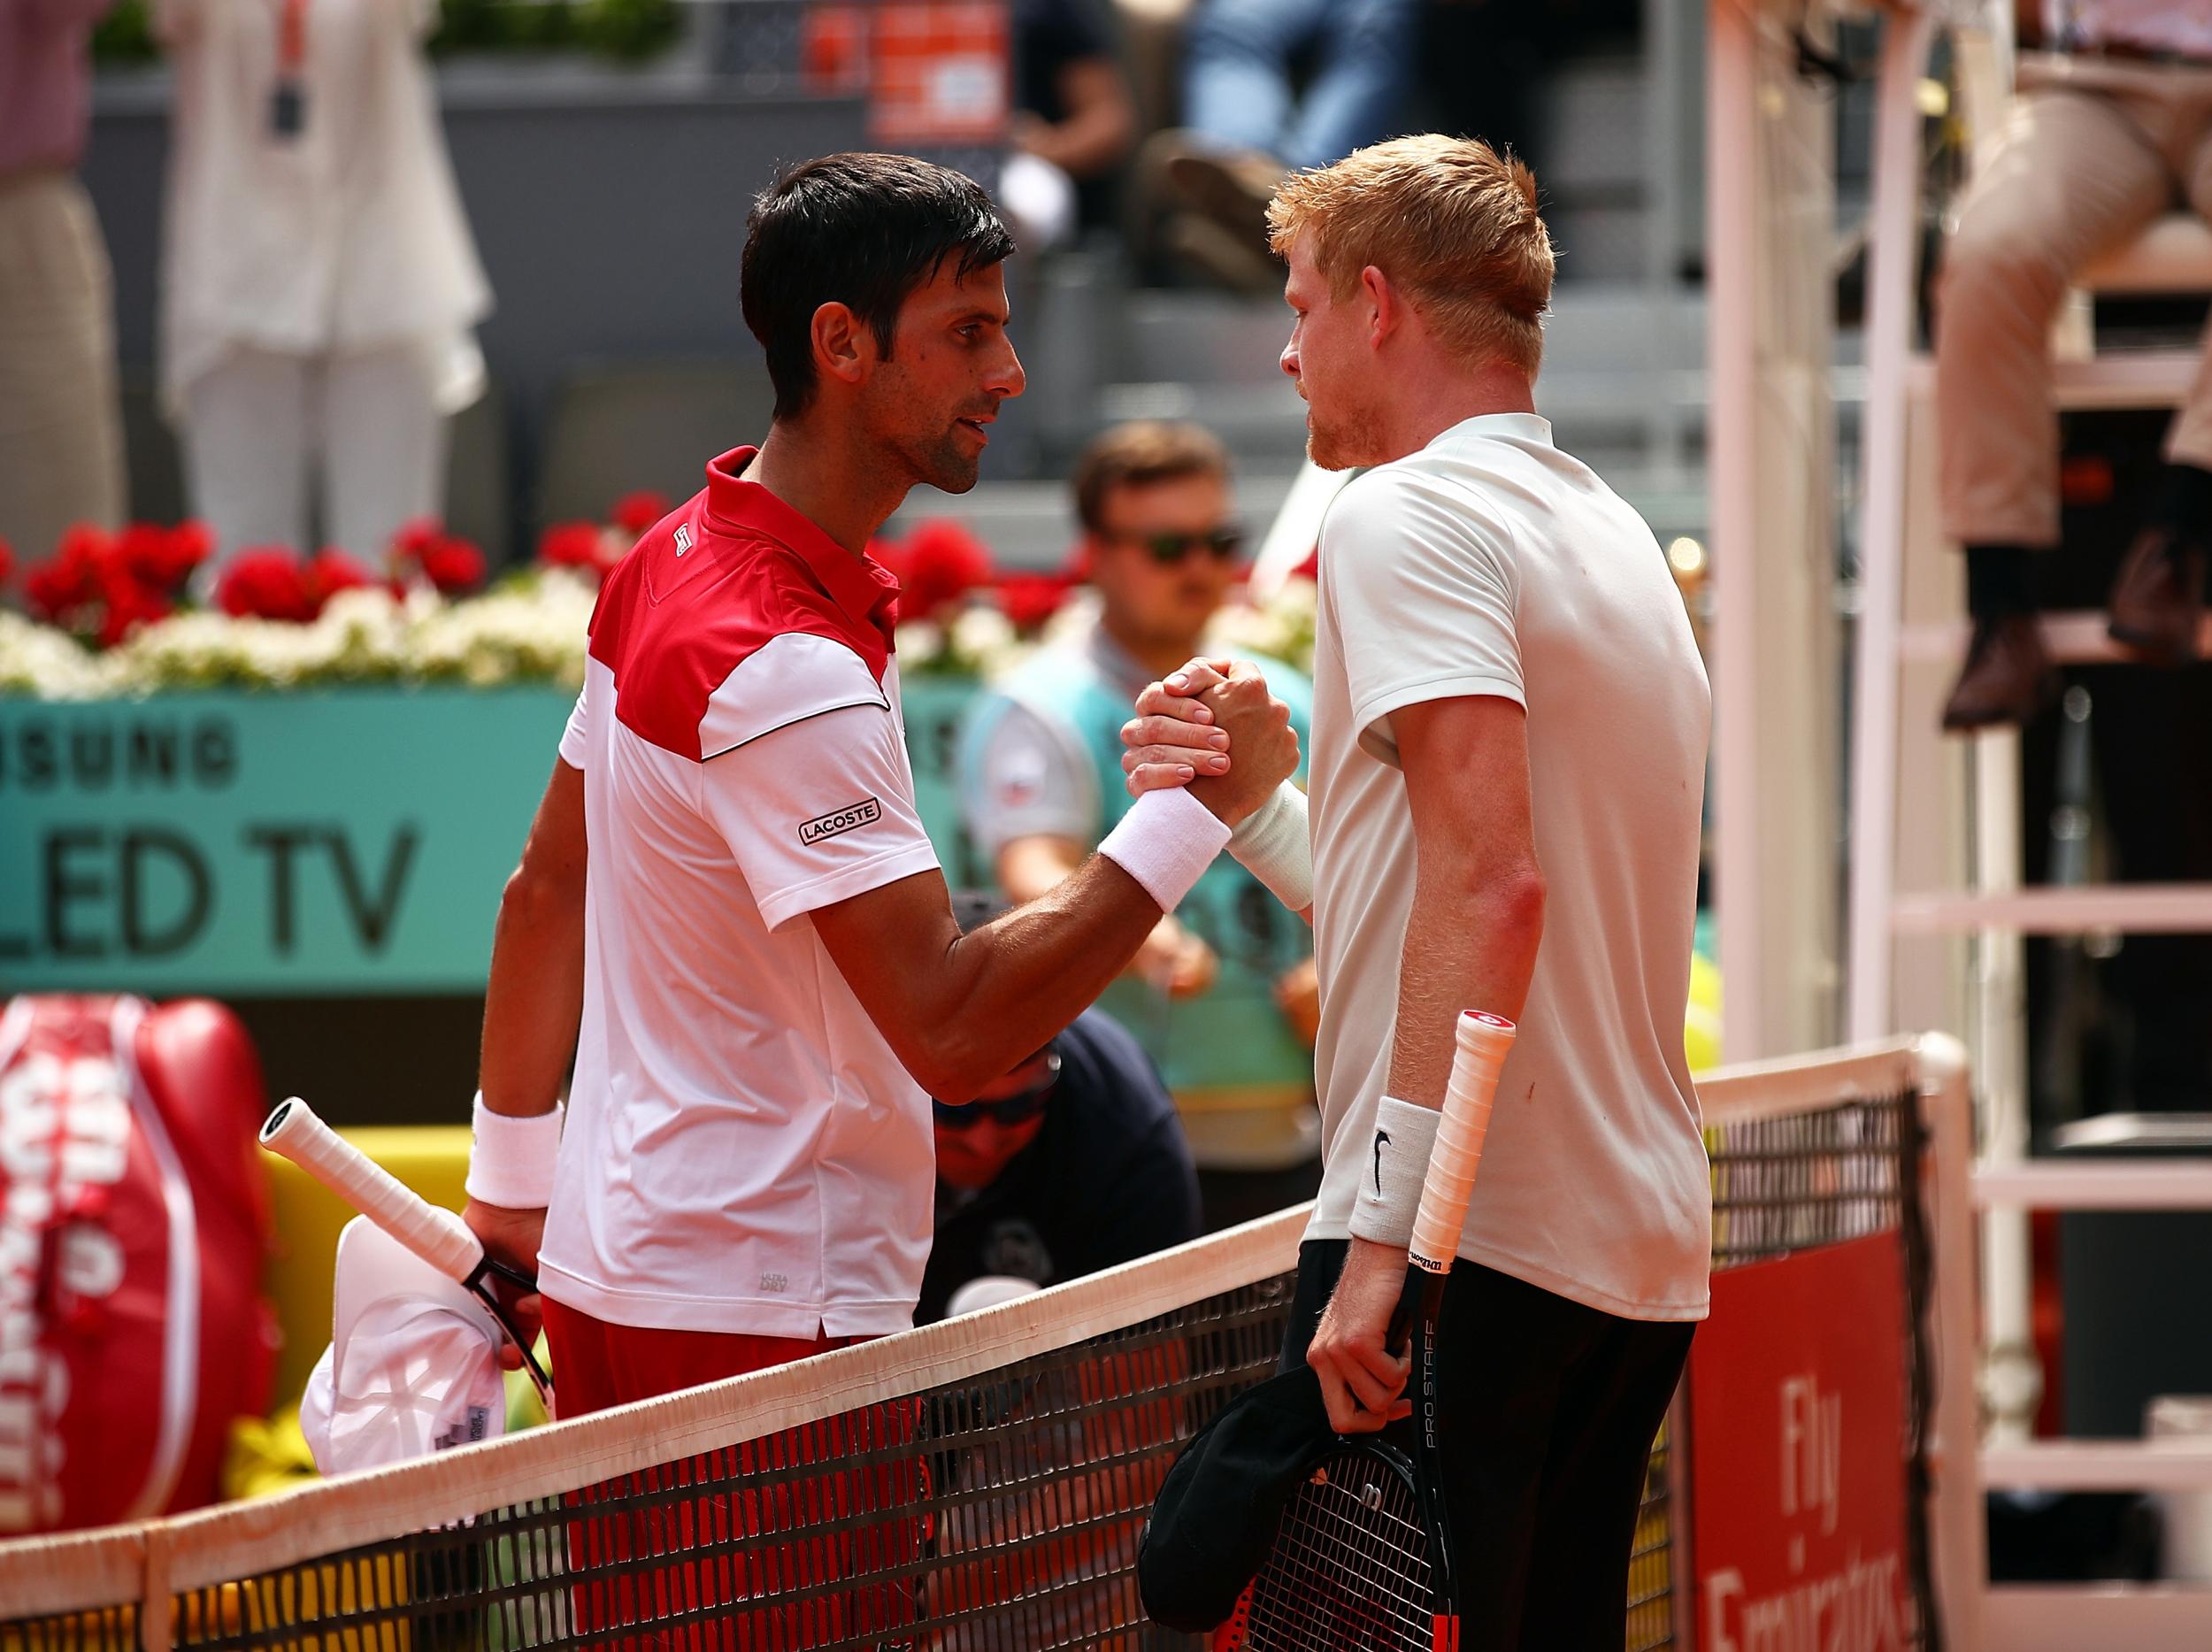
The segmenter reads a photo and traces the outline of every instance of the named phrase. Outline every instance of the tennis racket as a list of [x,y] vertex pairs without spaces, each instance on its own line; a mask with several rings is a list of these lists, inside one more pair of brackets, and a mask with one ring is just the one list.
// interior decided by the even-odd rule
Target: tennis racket
[[1477,1171],[1500,1071],[1516,1034],[1513,1022],[1469,1010],[1456,1023],[1456,1052],[1434,1149],[1417,1210],[1406,1283],[1392,1325],[1391,1346],[1402,1347],[1409,1329],[1414,1336],[1409,1453],[1375,1437],[1332,1439],[1285,1508],[1271,1549],[1231,1618],[1214,1635],[1215,1652],[1457,1652],[1459,1621],[1439,1444],[1438,1335],[1442,1303]]
[[261,1145],[296,1164],[441,1273],[460,1283],[484,1304],[516,1347],[549,1413],[554,1415],[552,1382],[495,1290],[494,1279],[503,1279],[526,1292],[536,1291],[533,1276],[488,1256],[475,1235],[455,1213],[433,1206],[326,1125],[304,1102],[294,1096],[278,1105],[258,1133]]

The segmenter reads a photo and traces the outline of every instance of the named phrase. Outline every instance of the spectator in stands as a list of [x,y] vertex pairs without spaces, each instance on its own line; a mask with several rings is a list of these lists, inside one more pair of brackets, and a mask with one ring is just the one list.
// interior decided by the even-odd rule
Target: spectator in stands
[[[2047,339],[2070,279],[2094,257],[2126,242],[2179,198],[2212,213],[2212,168],[2206,165],[2212,125],[2212,26],[2200,9],[2162,0],[2021,0],[2023,35],[2048,50],[2021,59],[2016,110],[2000,146],[1977,174],[1946,256],[1936,344],[1943,526],[1965,549],[1973,634],[1965,665],[1943,712],[1944,727],[1959,731],[2029,719],[2055,695],[2056,680],[2033,620],[2032,556],[2059,542],[2058,443]],[[2113,637],[2156,664],[2194,659],[2212,524],[2212,366],[2207,366],[2167,437],[2167,472],[2111,591],[2109,623]]]
[[1135,140],[1137,119],[1133,95],[1118,53],[1111,23],[1095,0],[1017,0],[1013,12],[1014,111],[1010,130],[1011,150],[1001,173],[1000,193],[1024,250],[1036,252],[1069,242],[1080,231],[1109,225],[1114,217],[1113,183]]
[[258,544],[311,548],[311,476],[320,481],[322,538],[367,557],[381,555],[403,523],[442,511],[446,434],[443,419],[481,393],[484,366],[471,331],[492,303],[451,173],[420,42],[437,17],[430,0],[159,0],[156,18],[176,73],[164,261],[162,383],[167,406],[182,421],[188,491],[223,555]]
[[113,0],[0,0],[0,538],[26,557],[45,556],[73,522],[117,526],[126,509],[109,260],[92,204],[74,175],[88,138],[90,30]]
[[1187,225],[1176,241],[1181,251],[1233,286],[1267,291],[1280,287],[1284,272],[1267,244],[1264,209],[1287,171],[1325,165],[1397,130],[1414,76],[1419,20],[1418,0],[1200,0],[1187,25],[1184,73],[1184,132],[1162,134],[1152,159],[1171,186],[1219,234],[1196,238]]
[[[1241,549],[1225,451],[1210,434],[1188,424],[1141,421],[1108,431],[1079,459],[1073,481],[1085,556],[1102,607],[1091,627],[1036,655],[976,704],[963,734],[958,767],[968,830],[1010,901],[1033,901],[1069,876],[1127,810],[1118,733],[1136,693],[1202,651],[1209,625],[1233,588]],[[1312,1195],[1318,1175],[1310,1057],[1318,1011],[1310,933],[1225,856],[1204,876],[1178,914],[1162,919],[1119,984],[1101,1001],[1155,1058],[1181,1105],[1211,1227],[1264,1213]],[[1311,695],[1304,675],[1279,660],[1255,659],[1303,741]]]
[[952,1298],[972,1281],[997,1276],[1048,1286],[1161,1250],[1198,1236],[1202,1225],[1194,1168],[1171,1100],[1140,1046],[1110,1018],[1091,1010],[966,1106],[934,1106],[938,1166],[934,1238],[917,1311],[917,1324],[943,1318]]

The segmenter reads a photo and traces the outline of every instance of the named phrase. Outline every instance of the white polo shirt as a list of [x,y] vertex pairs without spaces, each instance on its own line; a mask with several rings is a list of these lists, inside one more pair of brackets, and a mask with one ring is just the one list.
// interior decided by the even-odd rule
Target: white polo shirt
[[831,542],[811,521],[741,475],[754,453],[744,448],[713,461],[706,489],[651,529],[607,581],[594,617],[586,685],[560,749],[584,774],[588,856],[585,994],[577,1064],[540,1263],[541,1288],[564,1305],[618,1325],[802,1338],[883,1334],[909,1327],[930,1246],[933,1158],[930,1104],[847,987],[806,914],[939,864],[917,814],[889,642],[896,580]]
[[1694,1320],[1707,1312],[1710,1233],[1709,1172],[1682,1035],[1691,963],[1709,691],[1679,595],[1652,532],[1597,476],[1552,445],[1548,423],[1534,415],[1499,414],[1463,420],[1415,454],[1363,474],[1338,496],[1322,531],[1310,796],[1321,1018],[1316,1073],[1325,1131],[1325,1174],[1308,1237],[1340,1238],[1381,1158],[1369,1150],[1394,1049],[1401,966],[1417,874],[1417,849],[1391,717],[1409,705],[1457,696],[1498,696],[1525,707],[1535,848],[1548,891],[1544,929],[1517,1041],[1504,1067],[1458,1255],[1586,1305],[1634,1320]]

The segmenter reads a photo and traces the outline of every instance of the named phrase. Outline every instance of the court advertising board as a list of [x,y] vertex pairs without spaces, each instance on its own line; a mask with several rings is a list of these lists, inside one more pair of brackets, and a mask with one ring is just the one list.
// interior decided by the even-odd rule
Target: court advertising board
[[[17,991],[186,992],[234,997],[482,992],[500,895],[551,772],[573,695],[554,687],[484,689],[369,687],[298,692],[213,691],[76,703],[0,696],[0,995]],[[959,826],[949,756],[960,711],[974,688],[967,680],[922,680],[905,696],[923,818],[955,882],[978,876]]]
[[1895,1230],[1716,1272],[1712,1279],[1712,1313],[1694,1341],[1688,1386],[1695,1609],[1701,1652],[1900,1652],[1915,1643],[1908,1532],[1908,1315],[1902,1244]]
[[0,700],[0,988],[261,995],[482,990],[498,900],[549,775],[572,696],[560,690],[362,689],[295,693],[214,692],[84,703]]

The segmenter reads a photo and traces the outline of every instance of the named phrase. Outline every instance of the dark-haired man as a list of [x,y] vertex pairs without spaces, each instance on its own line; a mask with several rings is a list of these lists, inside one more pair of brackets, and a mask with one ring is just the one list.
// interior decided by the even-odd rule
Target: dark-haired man
[[934,1235],[916,1318],[922,1324],[949,1317],[964,1290],[982,1281],[1009,1279],[1048,1286],[1163,1250],[1197,1237],[1201,1230],[1197,1177],[1172,1100],[1143,1050],[1118,1024],[1090,1010],[966,1104],[934,1106],[937,1179]]
[[[915,808],[891,649],[895,582],[864,555],[864,545],[916,483],[968,489],[999,404],[1022,391],[1000,268],[1012,244],[981,188],[962,175],[904,157],[842,154],[793,167],[757,199],[742,265],[742,311],[764,349],[777,400],[766,440],[714,459],[703,490],[647,534],[605,585],[592,625],[587,682],[497,921],[466,1216],[492,1252],[538,1271],[565,1416],[777,1364],[909,1325],[931,1238],[931,1096],[964,1103],[1065,1026],[1117,972],[1247,814],[1296,765],[1286,712],[1248,672],[1210,709],[1233,737],[1236,758],[1196,758],[1190,808],[1136,812],[1053,895],[963,935]],[[555,1105],[572,1049],[577,1053],[565,1134]]]

